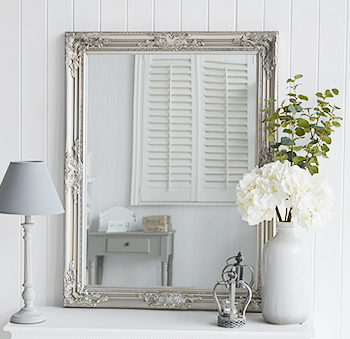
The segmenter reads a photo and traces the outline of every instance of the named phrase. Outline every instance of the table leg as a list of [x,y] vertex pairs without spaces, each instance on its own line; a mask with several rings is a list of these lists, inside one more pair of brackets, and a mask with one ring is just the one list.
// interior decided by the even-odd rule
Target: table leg
[[160,263],[162,264],[161,269],[161,285],[163,286],[167,286],[168,280],[168,263],[167,261],[165,262]]
[[95,285],[96,283],[96,262],[95,260],[91,260],[90,262],[89,260],[89,284],[91,285]]
[[98,256],[97,259],[97,283],[98,285],[102,285],[103,270],[103,266],[104,256]]
[[169,257],[168,263],[169,261],[168,268],[168,281],[167,285],[170,286],[172,286],[173,270],[173,258],[172,253]]

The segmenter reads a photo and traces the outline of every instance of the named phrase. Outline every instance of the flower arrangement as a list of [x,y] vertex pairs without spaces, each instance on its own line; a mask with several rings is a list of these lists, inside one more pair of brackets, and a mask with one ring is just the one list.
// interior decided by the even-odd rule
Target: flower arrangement
[[[245,174],[236,187],[237,197],[236,203],[243,219],[251,225],[255,225],[263,221],[271,220],[274,216],[276,211],[279,221],[290,221],[293,217],[299,225],[309,229],[315,228],[320,225],[329,221],[332,215],[330,211],[333,203],[333,193],[331,188],[320,174],[311,175],[310,172],[303,169],[296,165],[291,165],[288,161],[283,163],[278,161],[269,163],[260,168],[255,168],[250,172]],[[284,207],[285,211],[284,220],[281,215],[280,210]]]

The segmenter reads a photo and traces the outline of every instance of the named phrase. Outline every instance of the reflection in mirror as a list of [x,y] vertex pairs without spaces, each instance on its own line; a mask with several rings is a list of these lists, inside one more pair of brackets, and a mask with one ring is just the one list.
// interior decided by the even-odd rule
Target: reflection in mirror
[[[225,260],[242,250],[245,256],[244,264],[255,265],[255,228],[249,227],[242,221],[234,203],[234,187],[242,175],[257,164],[257,63],[256,54],[244,54],[168,54],[162,55],[98,54],[90,55],[87,68],[86,111],[86,165],[87,212],[86,225],[88,234],[87,277],[89,285],[141,287],[168,286],[200,288],[212,288]],[[171,226],[161,232],[144,232],[143,217],[154,216],[169,216]]]

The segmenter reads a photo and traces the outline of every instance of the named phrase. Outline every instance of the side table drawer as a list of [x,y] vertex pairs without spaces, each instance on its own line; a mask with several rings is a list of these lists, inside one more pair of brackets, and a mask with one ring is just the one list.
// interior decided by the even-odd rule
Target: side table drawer
[[120,238],[107,238],[106,252],[109,253],[150,253],[150,238],[122,237],[118,237]]

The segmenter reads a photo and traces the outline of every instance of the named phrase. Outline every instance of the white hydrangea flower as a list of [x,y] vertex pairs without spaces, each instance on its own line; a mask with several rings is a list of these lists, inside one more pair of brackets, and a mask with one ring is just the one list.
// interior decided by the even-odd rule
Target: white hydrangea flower
[[274,216],[276,207],[283,205],[291,209],[292,215],[299,225],[308,228],[314,228],[324,223],[329,221],[332,215],[330,211],[333,203],[333,195],[332,190],[323,177],[318,174],[312,175],[307,171],[295,165],[291,166],[289,162],[282,163],[278,161],[264,165],[262,168],[255,168],[250,172],[245,174],[236,187],[237,197],[236,203],[243,219],[251,225],[255,225],[265,220],[271,220]]

